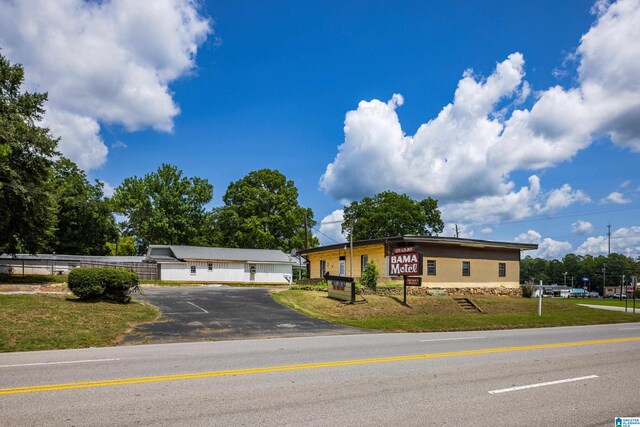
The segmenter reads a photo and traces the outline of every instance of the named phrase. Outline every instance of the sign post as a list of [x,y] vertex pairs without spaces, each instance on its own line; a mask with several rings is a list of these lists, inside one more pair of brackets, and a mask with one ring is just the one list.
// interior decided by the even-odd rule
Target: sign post
[[423,255],[415,245],[410,247],[403,247],[393,248],[392,253],[389,259],[389,276],[403,276],[403,294],[404,296],[403,303],[406,304],[407,286],[421,286],[421,277],[414,277],[423,275]]
[[328,287],[328,297],[344,301],[349,301],[349,304],[355,304],[355,282],[353,277],[335,276],[331,276],[328,272],[324,275],[324,279],[327,281]]

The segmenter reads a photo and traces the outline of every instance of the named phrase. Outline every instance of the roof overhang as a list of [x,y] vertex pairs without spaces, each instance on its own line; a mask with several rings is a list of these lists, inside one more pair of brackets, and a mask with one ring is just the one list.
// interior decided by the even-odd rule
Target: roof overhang
[[[353,246],[356,247],[369,245],[382,244],[394,246],[400,246],[408,244],[431,244],[478,248],[481,249],[503,249],[524,251],[537,249],[539,245],[535,244],[505,242],[469,239],[463,239],[451,237],[417,236],[397,236],[392,237],[377,239],[353,241]],[[317,247],[300,251],[302,255],[329,250],[334,250],[347,249],[351,243],[348,242],[337,244]]]

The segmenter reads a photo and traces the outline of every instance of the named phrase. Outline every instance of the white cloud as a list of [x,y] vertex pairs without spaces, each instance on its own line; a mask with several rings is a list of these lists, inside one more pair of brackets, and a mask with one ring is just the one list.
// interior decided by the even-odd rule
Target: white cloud
[[122,141],[118,140],[111,145],[111,149],[124,149],[128,148],[128,145]]
[[0,41],[5,56],[24,65],[27,89],[49,93],[45,123],[61,138],[60,151],[86,169],[98,167],[105,162],[108,150],[100,137],[100,123],[119,124],[132,131],[148,127],[169,132],[173,129],[173,119],[179,112],[168,85],[194,67],[198,47],[211,31],[209,20],[200,16],[196,2],[192,0],[160,0],[152,2],[135,2],[120,0],[93,2],[78,0],[39,1],[35,0],[23,0],[14,2],[0,2]]
[[579,221],[573,223],[571,226],[571,232],[574,234],[580,235],[587,234],[591,233],[594,229],[594,227],[590,222],[581,220],[577,220]]
[[489,227],[488,227],[481,229],[481,232],[484,234],[489,234],[493,232],[493,229]]
[[631,202],[631,200],[626,198],[625,197],[622,193],[618,192],[612,192],[606,197],[602,199],[601,198],[601,203],[623,204],[627,204]]
[[353,200],[385,190],[403,192],[419,198],[430,196],[439,199],[448,213],[447,221],[476,222],[485,215],[481,209],[491,209],[487,214],[493,218],[518,219],[536,213],[553,213],[574,203],[585,203],[590,200],[587,194],[568,185],[544,194],[530,181],[529,186],[516,191],[508,175],[517,170],[534,170],[552,167],[573,157],[597,138],[607,134],[616,145],[640,152],[640,60],[640,0],[621,0],[615,4],[602,3],[594,9],[598,14],[595,23],[581,39],[576,52],[571,54],[577,67],[576,87],[567,89],[557,86],[536,92],[531,109],[519,107],[531,90],[524,78],[524,57],[519,53],[510,54],[486,79],[467,70],[459,82],[452,102],[444,107],[437,116],[421,126],[413,136],[404,133],[396,111],[405,100],[396,93],[388,103],[375,100],[360,102],[357,109],[346,113],[344,130],[345,138],[333,162],[328,165],[320,181],[321,189],[339,200]]
[[[627,227],[616,229],[611,235],[611,252],[636,257],[640,255],[640,226]],[[594,237],[588,237],[576,250],[576,254],[587,255],[606,255],[608,252],[608,239],[606,235],[601,235]]]
[[103,186],[103,191],[104,197],[112,197],[115,191],[115,188],[107,182],[102,180],[100,180],[100,182]]
[[571,251],[573,247],[570,242],[563,241],[559,241],[549,238],[542,238],[542,235],[538,232],[534,230],[529,230],[525,233],[523,233],[515,237],[514,241],[522,243],[535,243],[539,245],[538,249],[534,251],[527,251],[525,254],[534,257],[539,257],[549,259],[559,259]]
[[622,189],[629,187],[630,183],[631,185],[631,180],[626,180],[620,184],[619,187]]
[[319,233],[315,233],[316,237],[320,240],[321,245],[328,245],[347,241],[347,236],[342,233],[341,229],[344,218],[344,213],[342,209],[339,209],[326,216],[322,220],[319,225]]
[[592,201],[587,194],[581,190],[574,191],[569,184],[564,184],[561,188],[550,191],[544,204],[538,208],[538,213],[554,213],[575,203],[586,203]]

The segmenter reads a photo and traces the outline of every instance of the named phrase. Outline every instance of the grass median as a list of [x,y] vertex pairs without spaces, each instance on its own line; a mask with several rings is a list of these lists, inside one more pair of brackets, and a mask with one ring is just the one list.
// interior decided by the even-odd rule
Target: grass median
[[401,296],[366,295],[367,303],[348,305],[328,298],[326,292],[291,290],[273,294],[274,300],[310,316],[349,326],[393,332],[418,332],[503,329],[600,324],[640,321],[640,315],[581,307],[564,301],[543,300],[543,316],[537,316],[537,300],[524,298],[496,297],[474,297],[470,299],[484,312],[466,312],[450,297],[408,296],[407,305],[403,305]]
[[75,297],[46,295],[0,295],[0,352],[4,352],[61,349],[106,346],[116,344],[129,328],[137,324],[154,321],[160,314],[156,308],[147,304],[136,302],[121,304],[105,302],[82,302]]

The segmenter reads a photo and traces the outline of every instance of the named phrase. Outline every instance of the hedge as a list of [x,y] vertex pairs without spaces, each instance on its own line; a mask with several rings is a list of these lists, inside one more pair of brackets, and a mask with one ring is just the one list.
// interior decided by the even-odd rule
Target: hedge
[[100,299],[105,300],[126,303],[131,300],[130,293],[139,291],[138,280],[137,275],[130,271],[118,268],[75,268],[68,274],[68,286],[71,291],[82,300],[96,300]]

